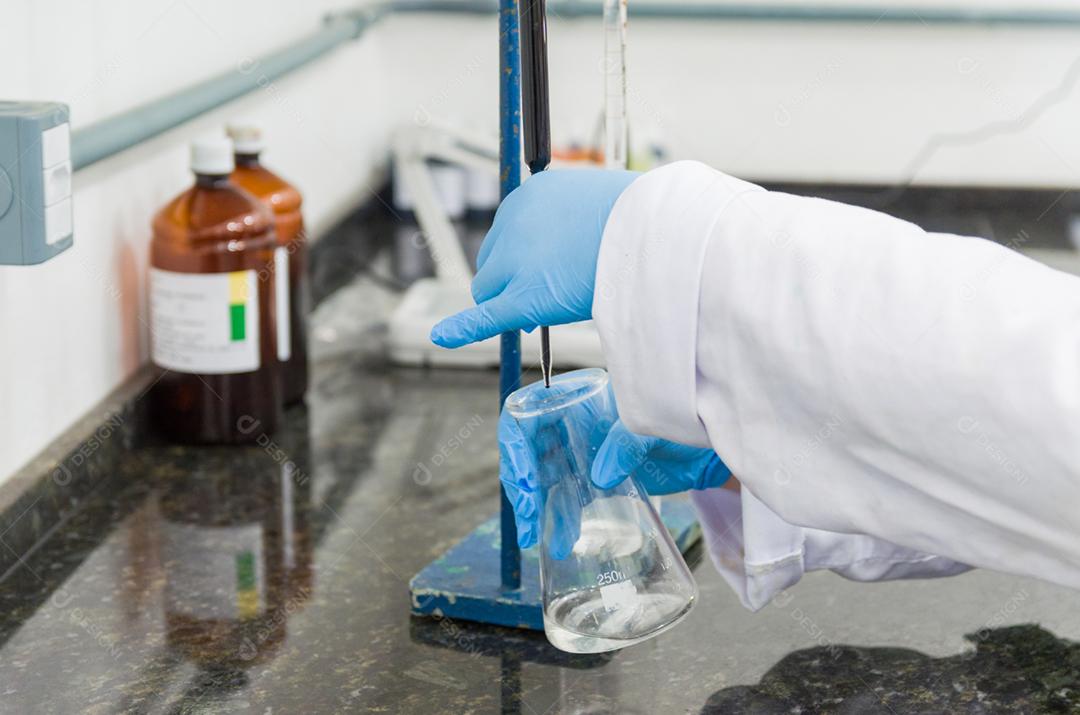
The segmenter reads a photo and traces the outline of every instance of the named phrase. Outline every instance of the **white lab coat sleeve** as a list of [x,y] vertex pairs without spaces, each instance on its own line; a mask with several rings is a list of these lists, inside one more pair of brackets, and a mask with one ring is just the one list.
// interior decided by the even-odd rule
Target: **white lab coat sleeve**
[[969,566],[941,557],[902,547],[884,540],[865,535],[837,533],[789,524],[744,488],[740,492],[715,488],[692,492],[692,499],[703,533],[703,540],[714,565],[747,609],[756,611],[764,607],[778,594],[798,582],[806,571],[830,570],[850,580],[869,581],[950,576],[970,570]]
[[622,194],[609,217],[600,251],[593,310],[622,418],[632,431],[714,448],[755,498],[787,524],[843,534],[859,534],[963,564],[1033,576],[1080,589],[1080,281],[985,240],[928,233],[906,222],[870,210],[763,190],[694,162],[680,162],[646,173]]

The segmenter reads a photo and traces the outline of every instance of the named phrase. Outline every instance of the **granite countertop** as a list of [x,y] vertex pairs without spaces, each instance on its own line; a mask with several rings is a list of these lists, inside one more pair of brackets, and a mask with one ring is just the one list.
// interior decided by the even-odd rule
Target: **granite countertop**
[[[497,509],[495,373],[391,368],[383,358],[385,327],[378,319],[397,298],[383,286],[362,276],[323,302],[313,316],[313,383],[307,407],[292,410],[284,431],[249,448],[196,448],[150,445],[131,450],[107,484],[95,491],[70,520],[0,585],[0,712],[111,713],[322,712],[455,713],[884,712],[1080,712],[1080,596],[1049,584],[982,571],[944,580],[857,584],[815,572],[757,615],[745,611],[699,550],[690,554],[702,597],[684,624],[653,640],[604,656],[569,656],[552,649],[542,634],[410,615],[407,580]],[[413,476],[467,422],[473,429],[422,481]]]

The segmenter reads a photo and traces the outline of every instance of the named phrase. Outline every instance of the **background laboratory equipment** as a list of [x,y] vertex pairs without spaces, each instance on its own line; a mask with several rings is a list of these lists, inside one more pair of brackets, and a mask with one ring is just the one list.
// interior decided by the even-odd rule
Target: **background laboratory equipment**
[[540,572],[545,632],[553,645],[568,652],[597,653],[632,645],[663,632],[681,620],[693,608],[698,587],[677,548],[633,475],[613,489],[601,490],[591,483],[590,472],[596,453],[618,415],[607,372],[592,367],[554,376],[549,389],[540,381],[510,394],[505,405],[533,448],[531,469],[540,498]]
[[286,405],[302,401],[308,385],[308,363],[306,341],[306,317],[308,306],[306,271],[307,255],[306,238],[301,210],[302,196],[296,188],[261,163],[264,140],[261,128],[254,124],[236,122],[229,125],[227,131],[233,142],[235,166],[230,178],[236,185],[257,197],[273,211],[278,245],[274,252],[276,281],[275,298],[278,317],[277,353],[281,366],[282,397]]
[[173,440],[188,442],[227,443],[252,441],[277,429],[281,412],[279,369],[277,354],[274,253],[276,245],[272,212],[256,198],[233,184],[228,177],[234,168],[232,144],[224,136],[195,141],[191,150],[191,167],[196,176],[195,185],[171,201],[154,218],[150,255],[150,285],[152,361],[157,373],[150,395],[150,412],[158,430]]
[[628,165],[628,129],[626,113],[626,96],[627,92],[626,63],[627,0],[604,0],[603,7],[605,96],[605,120],[604,167],[610,169],[626,169]]

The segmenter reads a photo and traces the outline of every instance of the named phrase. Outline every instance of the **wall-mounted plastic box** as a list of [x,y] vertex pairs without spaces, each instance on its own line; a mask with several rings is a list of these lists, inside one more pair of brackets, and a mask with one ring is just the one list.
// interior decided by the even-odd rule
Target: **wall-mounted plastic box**
[[41,263],[71,246],[73,242],[71,141],[68,106],[59,103],[0,101],[0,264],[23,265]]

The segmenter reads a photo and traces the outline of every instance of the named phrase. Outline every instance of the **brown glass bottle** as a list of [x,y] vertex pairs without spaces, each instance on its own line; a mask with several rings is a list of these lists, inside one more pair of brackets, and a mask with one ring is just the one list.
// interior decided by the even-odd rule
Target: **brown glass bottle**
[[149,395],[151,418],[159,431],[176,442],[233,443],[254,441],[276,429],[281,418],[280,377],[276,358],[275,251],[276,239],[272,214],[260,201],[231,183],[232,157],[229,142],[223,138],[192,145],[192,167],[196,174],[196,184],[165,206],[154,218],[150,254],[151,336],[155,381]]
[[308,385],[308,371],[306,341],[306,317],[308,306],[306,274],[306,242],[301,211],[302,197],[297,189],[261,164],[262,137],[259,129],[251,125],[236,124],[228,128],[234,143],[236,168],[231,176],[234,183],[263,201],[274,212],[278,245],[276,256],[279,273],[287,274],[288,280],[277,287],[283,294],[278,302],[279,312],[287,303],[288,325],[284,326],[285,316],[281,317],[278,352],[282,367],[283,396],[286,406],[302,401]]

